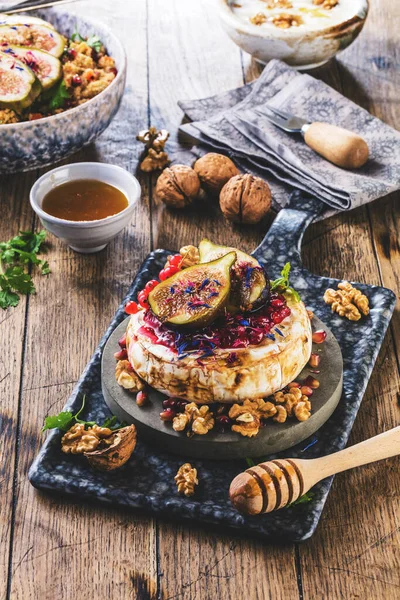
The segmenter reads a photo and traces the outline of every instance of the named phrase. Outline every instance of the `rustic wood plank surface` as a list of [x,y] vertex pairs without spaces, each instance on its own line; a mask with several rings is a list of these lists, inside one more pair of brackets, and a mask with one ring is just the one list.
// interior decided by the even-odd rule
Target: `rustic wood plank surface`
[[[267,545],[194,527],[153,520],[124,510],[94,506],[35,492],[27,480],[27,470],[41,443],[40,427],[46,414],[60,409],[90,356],[143,258],[154,247],[176,248],[207,236],[251,250],[261,241],[264,232],[260,227],[244,228],[228,225],[212,203],[180,215],[159,206],[153,195],[154,178],[142,177],[143,197],[131,225],[103,252],[91,257],[75,254],[52,237],[48,257],[53,274],[37,280],[38,294],[22,301],[18,307],[0,314],[1,357],[0,362],[0,600],[72,598],[126,599],[270,599],[275,600],[357,598],[392,599],[400,597],[400,474],[398,458],[337,476],[316,534],[303,545]],[[171,151],[180,143],[176,132],[182,116],[176,102],[181,98],[206,96],[239,85],[257,76],[261,70],[222,33],[214,12],[213,0],[198,2],[194,0],[135,0],[104,3],[87,0],[70,9],[108,22],[124,39],[129,61],[128,90],[123,103],[123,126],[129,128],[131,142],[118,148],[115,162],[133,171],[141,148],[134,141],[135,133],[151,122],[171,130]],[[398,194],[354,211],[311,226],[304,241],[303,258],[307,267],[315,273],[385,285],[400,294],[400,206]],[[370,17],[361,38],[336,61],[314,73],[391,125],[398,126],[399,104],[398,36],[400,13],[395,3],[372,0]],[[352,444],[399,423],[399,388],[400,317],[397,310],[379,356],[351,437]],[[0,240],[11,238],[19,228],[40,227],[28,204],[28,192],[39,172],[7,177],[0,179]],[[97,143],[70,160],[107,160],[109,144],[118,144],[118,127],[113,124]]]

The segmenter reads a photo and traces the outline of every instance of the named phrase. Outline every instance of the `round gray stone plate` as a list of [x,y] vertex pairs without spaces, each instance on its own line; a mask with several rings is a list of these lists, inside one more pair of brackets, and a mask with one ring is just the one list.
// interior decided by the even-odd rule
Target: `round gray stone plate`
[[135,394],[123,389],[116,381],[114,352],[119,350],[118,341],[124,334],[128,323],[129,317],[117,327],[108,340],[102,356],[102,391],[106,402],[111,411],[121,420],[135,424],[138,431],[138,437],[159,446],[164,450],[179,454],[182,458],[229,459],[252,457],[258,457],[283,451],[301,442],[311,435],[325,423],[334,411],[341,397],[343,376],[343,363],[340,348],[333,334],[315,315],[313,321],[313,331],[324,329],[327,334],[326,341],[321,345],[313,344],[313,352],[318,352],[321,357],[318,376],[312,373],[307,365],[296,380],[301,381],[310,374],[320,380],[320,387],[314,391],[312,398],[312,413],[310,418],[302,423],[292,418],[281,424],[274,422],[270,419],[254,438],[246,438],[235,432],[220,433],[213,430],[203,436],[195,435],[189,439],[185,432],[175,432],[172,428],[172,424],[161,421],[160,414],[165,396],[150,388],[149,401],[144,407],[138,407],[135,401]]

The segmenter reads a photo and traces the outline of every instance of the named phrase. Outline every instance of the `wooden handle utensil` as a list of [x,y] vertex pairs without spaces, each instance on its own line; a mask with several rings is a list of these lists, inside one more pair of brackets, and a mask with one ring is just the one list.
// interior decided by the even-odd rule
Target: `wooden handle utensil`
[[356,169],[361,167],[367,162],[369,155],[369,150],[366,141],[358,135],[348,130],[326,123],[318,122],[314,122],[310,124],[303,126],[302,130],[305,141],[309,147],[332,163],[340,167],[347,169]]
[[333,454],[315,459],[281,459],[264,462],[241,473],[233,479],[229,491],[231,502],[242,513],[252,515],[270,512],[279,509],[296,500],[322,479],[334,474],[356,467],[400,454],[400,426],[348,448]]

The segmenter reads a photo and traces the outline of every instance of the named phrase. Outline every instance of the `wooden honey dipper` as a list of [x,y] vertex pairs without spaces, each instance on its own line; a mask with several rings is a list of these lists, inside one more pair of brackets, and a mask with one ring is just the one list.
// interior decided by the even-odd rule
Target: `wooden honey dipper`
[[314,459],[278,459],[261,463],[244,471],[234,478],[231,484],[229,493],[231,501],[240,512],[249,515],[266,513],[279,509],[296,500],[322,479],[346,470],[400,454],[400,426],[386,432],[351,447],[327,456]]

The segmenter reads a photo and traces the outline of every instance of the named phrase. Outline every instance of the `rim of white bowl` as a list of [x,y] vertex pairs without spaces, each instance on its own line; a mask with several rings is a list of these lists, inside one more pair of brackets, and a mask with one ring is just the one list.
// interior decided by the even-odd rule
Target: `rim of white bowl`
[[[65,165],[52,169],[41,176],[33,185],[30,191],[30,203],[35,213],[41,218],[55,224],[76,228],[96,228],[112,221],[117,221],[121,219],[132,210],[139,199],[141,195],[141,186],[137,178],[127,170],[117,165],[113,165],[109,163],[93,162],[79,162]],[[58,218],[52,215],[43,210],[36,200],[37,189],[42,182],[47,179],[53,174],[64,169],[78,166],[83,167],[91,166],[111,168],[113,170],[121,172],[130,179],[137,191],[137,196],[135,200],[130,201],[128,194],[123,192],[127,199],[128,205],[126,208],[119,212],[101,219],[86,221],[76,221]],[[101,181],[105,181],[100,177],[80,177],[76,180],[89,179]]]
[[95,19],[89,19],[90,23],[94,25],[94,27],[98,26],[106,30],[108,35],[112,37],[114,41],[119,47],[122,57],[122,64],[118,71],[116,76],[108,86],[98,94],[84,103],[74,107],[69,108],[60,113],[43,117],[30,121],[23,121],[15,123],[1,124],[0,127],[2,131],[6,128],[24,127],[38,125],[41,123],[53,120],[61,119],[66,113],[70,114],[77,112],[95,101],[117,84],[120,79],[126,76],[127,62],[127,55],[124,46],[120,40],[108,26]]
[[[239,31],[260,39],[275,39],[281,37],[281,33],[286,37],[298,37],[299,35],[297,28],[279,29],[279,34],[273,30],[263,30],[260,28],[256,28],[251,23],[247,24],[235,14],[229,5],[229,0],[219,0],[220,14],[221,18],[225,20],[233,27]],[[351,17],[348,18],[333,26],[325,27],[321,29],[315,30],[315,33],[321,34],[330,30],[334,27],[345,24],[353,19],[354,17],[359,16],[360,21],[365,21],[369,10],[369,0],[359,0],[359,10],[365,10],[365,17],[360,17],[357,12]]]

